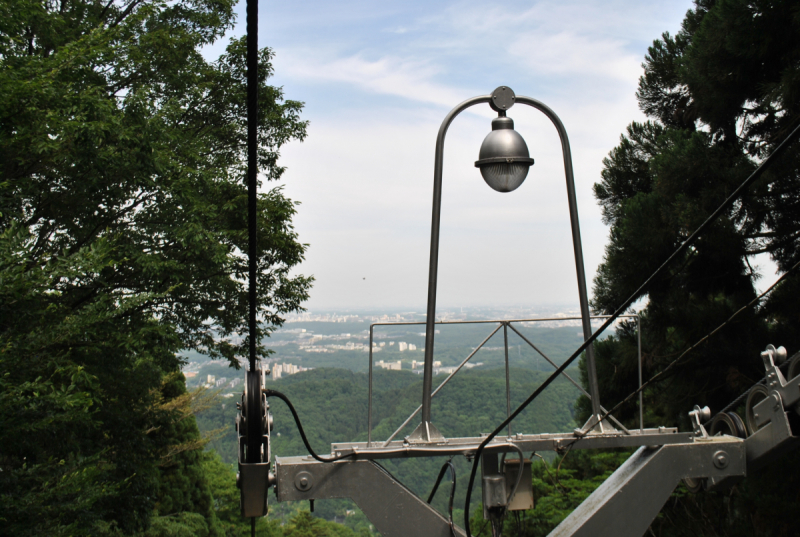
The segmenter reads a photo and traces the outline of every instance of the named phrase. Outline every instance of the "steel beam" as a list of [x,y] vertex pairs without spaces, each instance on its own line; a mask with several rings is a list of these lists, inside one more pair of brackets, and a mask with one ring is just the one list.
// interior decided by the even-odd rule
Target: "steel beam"
[[[307,457],[285,457],[276,459],[275,466],[278,486],[276,490],[278,501],[288,501],[349,498],[354,501],[383,537],[452,537],[449,521],[375,462],[369,461],[342,461],[334,463],[321,463]],[[453,529],[457,536],[465,536],[464,531],[456,525]]]
[[[484,452],[489,453],[511,452],[516,450],[508,446],[510,442],[523,451],[562,451],[566,449],[603,449],[627,447],[652,446],[690,442],[695,434],[688,432],[678,432],[676,428],[656,428],[658,429],[631,430],[628,435],[622,432],[577,436],[573,433],[527,435],[519,433],[513,435],[509,438],[504,437],[496,438],[486,446]],[[393,441],[385,446],[370,446],[365,442],[349,442],[331,444],[332,454],[337,455],[352,453],[351,460],[374,460],[394,458],[406,458],[461,455],[470,456],[474,454],[484,437],[466,437],[462,438],[449,438],[437,444],[418,444],[401,441]]]
[[746,473],[746,460],[744,440],[726,436],[699,439],[691,443],[666,445],[654,449],[644,446],[639,449],[568,517],[548,536],[553,537],[639,537],[644,534],[682,478],[704,478],[721,479],[733,476],[743,477]]

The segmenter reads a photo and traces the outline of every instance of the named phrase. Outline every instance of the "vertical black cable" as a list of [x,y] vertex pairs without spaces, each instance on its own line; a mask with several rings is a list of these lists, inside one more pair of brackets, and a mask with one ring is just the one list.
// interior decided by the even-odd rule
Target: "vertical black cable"
[[256,221],[257,205],[257,143],[258,121],[258,0],[247,0],[247,38],[246,42],[247,48],[247,146],[248,226],[249,290],[249,362],[251,371],[255,371],[256,357],[256,318],[257,234]]
[[[249,307],[249,367],[251,372],[256,370],[256,303],[257,297],[256,288],[257,266],[257,177],[258,89],[258,0],[247,0],[246,8],[247,16],[246,59],[247,109],[247,177],[248,199],[248,233],[249,295],[248,299]],[[248,416],[248,435],[252,435],[257,427],[255,416]],[[261,454],[248,449],[248,463],[260,462]],[[256,520],[253,516],[251,520],[251,537],[255,537]]]

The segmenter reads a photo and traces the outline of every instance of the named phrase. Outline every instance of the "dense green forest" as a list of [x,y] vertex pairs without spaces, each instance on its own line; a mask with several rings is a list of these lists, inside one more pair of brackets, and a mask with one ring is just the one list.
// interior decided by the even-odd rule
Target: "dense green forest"
[[[800,123],[800,4],[793,0],[696,0],[675,36],[666,33],[648,49],[636,98],[648,121],[631,123],[607,158],[595,192],[610,230],[610,239],[593,285],[593,306],[597,312],[611,313],[643,282]],[[765,375],[759,354],[769,343],[785,346],[791,354],[800,350],[799,274],[792,269],[800,259],[800,144],[794,143],[641,297],[647,304],[641,312],[645,377],[667,372],[644,392],[647,424],[676,423],[688,426],[686,409],[696,404],[718,411]],[[795,454],[779,461],[725,493],[674,496],[651,528],[658,535],[796,535],[797,524],[776,513],[796,511],[800,484],[800,461]],[[637,334],[629,325],[595,347],[603,401],[625,398],[637,375]],[[786,279],[762,300],[754,302],[759,275],[756,255],[769,255]],[[674,360],[741,309],[739,315],[668,370]],[[632,404],[620,410],[619,417],[633,420],[637,408]],[[581,399],[579,416],[588,415],[588,400]]]
[[[246,353],[247,341],[232,343],[229,336],[246,328],[247,290],[241,278],[248,264],[238,252],[247,251],[246,194],[244,171],[245,48],[243,39],[232,39],[218,59],[208,62],[200,50],[220,39],[234,25],[234,2],[226,0],[181,2],[8,0],[0,4],[0,335],[0,532],[10,535],[218,535],[227,532],[193,413],[205,400],[186,390],[178,351],[189,349],[236,364]],[[305,246],[298,241],[291,223],[296,204],[266,182],[280,177],[279,150],[288,140],[305,138],[306,123],[299,118],[301,103],[284,99],[281,89],[269,85],[271,50],[260,51],[259,165],[265,180],[258,202],[261,241],[258,246],[260,338],[266,336],[306,299],[311,279],[289,271],[303,259]]]
[[[236,377],[249,340],[234,337],[246,331],[245,233],[245,41],[233,38],[218,60],[209,61],[200,53],[234,26],[233,0],[68,2],[5,0],[0,11],[0,287],[0,528],[8,535],[239,536],[250,529],[237,510],[232,431],[235,398],[186,388],[183,353],[210,357]],[[647,52],[637,98],[648,121],[631,124],[607,159],[595,192],[611,235],[594,283],[593,307],[599,314],[613,311],[798,124],[800,115],[800,5],[794,0],[697,0],[675,35],[663,34]],[[795,144],[676,264],[641,296],[646,377],[662,372],[686,349],[741,309],[735,319],[644,392],[647,425],[686,425],[686,412],[696,403],[717,411],[763,375],[757,353],[769,342],[800,350],[797,262],[800,257],[800,144]],[[308,298],[312,279],[295,272],[306,251],[291,225],[297,204],[268,183],[284,174],[278,160],[283,144],[306,137],[301,103],[284,98],[282,90],[270,85],[272,50],[260,50],[259,168],[265,180],[258,200],[259,352],[269,358],[271,335]],[[679,486],[649,531],[658,536],[795,536],[800,464],[791,453],[726,492],[691,494]],[[329,442],[366,439],[366,355],[318,356],[317,369],[274,382],[294,400],[315,448],[326,453]],[[534,510],[505,518],[504,535],[544,536],[628,456],[628,452],[533,454]],[[487,368],[462,372],[433,402],[433,421],[448,437],[490,431],[505,415],[504,380],[498,349],[487,349]],[[273,505],[271,516],[257,520],[257,535],[277,537],[371,535],[369,522],[345,500],[319,503],[312,517],[304,504]],[[636,331],[625,325],[596,345],[602,401],[619,401],[637,384]],[[567,431],[587,417],[588,402],[561,378],[511,425],[515,432]],[[417,405],[421,378],[408,372],[375,371],[373,436],[386,438]],[[512,406],[543,381],[549,368],[520,345],[512,354]],[[385,465],[419,494],[426,495],[443,460],[386,461]],[[280,402],[274,401],[276,455],[303,454],[294,423]],[[751,261],[768,254],[789,278],[753,306],[759,274]],[[456,332],[442,334],[441,359],[447,366],[461,360],[482,337]],[[531,332],[558,363],[574,348],[577,330]],[[491,535],[477,505],[471,507],[475,535]],[[460,520],[465,495],[463,478],[456,495],[456,521]],[[633,424],[637,408],[633,404],[620,409],[620,419]],[[466,475],[468,464],[456,459],[457,474]],[[445,493],[434,504],[443,512]]]
[[[330,453],[330,443],[346,441],[367,441],[367,376],[340,369],[319,369],[298,374],[274,382],[272,388],[286,394],[296,407],[312,447],[320,453]],[[487,371],[465,371],[456,376],[433,400],[432,412],[434,422],[447,437],[472,436],[491,431],[506,415],[505,384],[504,369]],[[421,377],[410,372],[396,371],[379,371],[375,373],[373,399],[373,440],[386,440],[419,405],[422,387]],[[525,411],[514,423],[514,432],[533,433],[570,431],[574,426],[573,415],[577,389],[565,380],[560,380],[552,386],[535,406]],[[236,459],[236,438],[232,426],[236,409],[229,398],[227,403],[220,403],[197,415],[200,429],[210,431],[228,427],[227,431],[209,443],[220,455],[223,462],[234,463]],[[436,459],[402,459],[383,461],[383,465],[420,496],[428,493],[443,461]],[[304,454],[305,450],[291,415],[282,402],[276,399],[271,404],[275,425],[271,444],[276,457]],[[511,385],[512,405],[517,404],[546,377],[542,373],[523,370],[513,370]],[[318,501],[315,514],[331,519],[344,508],[345,501]],[[463,507],[465,492],[463,484],[456,497],[456,505]],[[469,467],[462,458],[457,461],[457,470],[465,475]],[[415,420],[396,438],[401,439],[412,431],[419,421]],[[443,381],[443,375],[434,380]],[[472,496],[478,501],[480,494]],[[444,502],[444,495],[437,500]],[[444,509],[444,503],[436,506]]]

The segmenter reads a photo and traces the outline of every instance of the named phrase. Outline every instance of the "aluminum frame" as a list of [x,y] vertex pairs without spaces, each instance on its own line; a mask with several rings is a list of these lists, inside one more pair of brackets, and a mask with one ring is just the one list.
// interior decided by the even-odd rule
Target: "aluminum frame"
[[[511,108],[514,102],[530,106],[545,114],[555,127],[561,142],[565,171],[568,201],[583,331],[585,340],[590,338],[592,334],[579,222],[570,145],[565,127],[555,112],[542,102],[530,97],[516,96],[507,86],[500,86],[493,94],[474,97],[464,101],[451,110],[444,118],[437,135],[435,151],[433,199],[426,321],[426,330],[421,417],[421,423],[411,435],[412,441],[423,442],[437,441],[443,438],[431,421],[431,396],[433,369],[434,331],[438,276],[438,262],[441,210],[444,140],[448,129],[453,120],[463,111],[478,104],[492,103],[492,97],[500,91],[503,96],[512,95],[511,99],[503,109]],[[586,349],[589,391],[592,404],[592,416],[585,426],[586,430],[602,426],[599,419],[601,411],[593,345],[589,345]]]
[[[505,359],[507,416],[511,414],[510,395],[510,384],[508,358],[508,346],[507,329],[510,328],[534,350],[552,366],[557,369],[558,367],[547,355],[514,327],[512,323],[562,321],[567,320],[582,320],[582,317],[559,317],[557,318],[544,318],[501,320],[445,321],[436,321],[433,325],[477,324],[499,324],[496,328],[482,341],[430,395],[431,400],[502,327],[504,331],[504,343]],[[403,326],[426,325],[426,322],[379,322],[370,324],[369,337],[368,388],[368,437],[367,446],[372,447],[373,358],[374,326]],[[618,318],[634,319],[636,323],[638,342],[638,372],[639,388],[642,384],[641,322],[638,314],[619,315]],[[408,424],[424,407],[420,405],[381,446],[386,447]],[[592,399],[591,394],[585,390],[581,384],[576,381],[564,371],[562,375],[584,395]],[[640,431],[644,432],[643,415],[643,399],[640,391],[639,398],[639,411]],[[615,417],[611,415],[607,417],[618,427],[626,433],[630,433]],[[611,317],[607,315],[590,316],[590,319],[603,319]],[[603,405],[598,405],[602,412],[607,412]],[[509,423],[508,434],[511,437],[511,427]]]

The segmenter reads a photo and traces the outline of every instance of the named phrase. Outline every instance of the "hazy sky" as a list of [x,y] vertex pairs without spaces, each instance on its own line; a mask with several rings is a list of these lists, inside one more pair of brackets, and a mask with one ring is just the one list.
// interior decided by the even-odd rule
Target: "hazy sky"
[[[286,195],[302,203],[294,223],[302,241],[311,245],[300,272],[316,276],[309,309],[423,307],[426,299],[435,136],[448,110],[467,98],[488,93],[501,84],[546,103],[562,118],[571,140],[589,288],[609,235],[592,194],[592,185],[599,180],[602,162],[630,121],[643,119],[634,95],[647,47],[665,31],[676,32],[691,2],[686,0],[521,2],[433,1],[349,1],[260,2],[260,44],[276,51],[274,84],[283,86],[287,97],[305,102],[304,118],[310,121],[308,140],[284,147],[281,162],[288,167],[284,182]],[[536,162],[523,185],[514,193],[500,194],[487,187],[474,165],[481,142],[490,129],[491,110],[486,105],[458,117],[449,129],[445,152],[438,304],[444,307],[515,304],[529,306],[578,302],[561,149],[556,131],[544,116],[529,107],[515,106],[509,112]],[[240,14],[235,34],[244,33],[244,2],[237,7]]]

